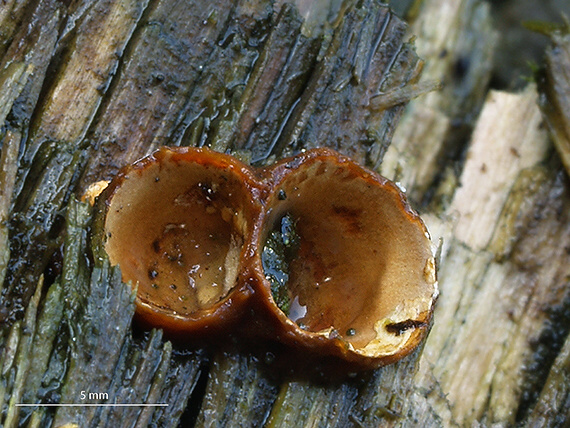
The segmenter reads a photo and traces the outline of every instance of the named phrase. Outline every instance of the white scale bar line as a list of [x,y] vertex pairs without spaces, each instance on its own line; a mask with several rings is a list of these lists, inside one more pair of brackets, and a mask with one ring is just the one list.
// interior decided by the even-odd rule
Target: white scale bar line
[[17,407],[157,407],[168,407],[168,404],[106,404],[86,404],[78,403],[46,404],[25,404],[22,403],[14,405]]

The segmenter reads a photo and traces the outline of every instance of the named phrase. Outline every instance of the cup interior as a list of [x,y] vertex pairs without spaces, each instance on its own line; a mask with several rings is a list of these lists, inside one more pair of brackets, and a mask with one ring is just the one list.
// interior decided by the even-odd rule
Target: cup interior
[[[281,282],[280,299],[284,295],[288,305],[280,305],[282,311],[303,330],[314,333],[333,331],[356,348],[364,348],[379,337],[379,325],[399,322],[397,314],[408,303],[424,300],[430,303],[406,312],[405,317],[414,317],[430,309],[434,289],[426,275],[425,268],[433,259],[425,228],[415,213],[410,210],[400,191],[392,184],[350,162],[343,162],[331,157],[317,157],[299,165],[293,172],[279,166],[274,173],[278,177],[272,194],[267,202],[267,210],[262,237],[266,251],[268,245],[273,246],[276,235],[286,242],[291,243],[282,256],[287,273]],[[274,281],[271,265],[265,261],[265,277]]]
[[107,238],[105,247],[112,264],[120,264],[124,281],[130,281],[138,286],[137,297],[141,302],[167,312],[185,316],[207,309],[224,299],[235,286],[240,267],[240,256],[244,242],[248,239],[250,226],[254,215],[251,191],[238,168],[230,163],[221,163],[210,154],[202,153],[198,161],[189,154],[162,152],[160,161],[154,159],[142,161],[123,174],[109,201],[105,227]]

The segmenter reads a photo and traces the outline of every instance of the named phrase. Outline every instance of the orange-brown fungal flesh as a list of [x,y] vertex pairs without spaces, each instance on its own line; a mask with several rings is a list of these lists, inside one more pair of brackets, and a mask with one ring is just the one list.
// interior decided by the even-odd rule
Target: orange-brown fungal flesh
[[[111,182],[102,195],[106,204],[106,250],[113,265],[120,265],[124,279],[137,287],[137,314],[146,325],[163,328],[169,333],[189,339],[209,337],[211,332],[224,332],[233,328],[249,337],[260,334],[294,350],[296,354],[346,362],[350,368],[371,368],[390,363],[410,353],[420,342],[428,330],[437,293],[436,268],[427,229],[395,184],[329,149],[312,150],[282,161],[270,168],[256,171],[230,156],[198,148],[173,149],[163,148],[152,155],[126,168]],[[286,304],[279,302],[265,269],[262,255],[272,233],[282,225],[284,216],[291,221],[295,242],[281,257],[287,258],[279,292],[285,295]]]
[[105,223],[106,241],[105,248],[113,265],[119,264],[125,282],[130,281],[137,286],[137,313],[144,323],[163,328],[169,332],[182,334],[212,331],[229,323],[237,314],[241,302],[245,301],[250,290],[239,287],[238,280],[245,243],[250,240],[252,227],[260,211],[259,191],[251,170],[233,157],[204,149],[163,149],[123,170],[112,182],[107,191],[107,213]]
[[422,221],[407,203],[403,194],[394,184],[331,150],[319,149],[283,161],[268,171],[273,190],[266,203],[266,214],[261,227],[257,228],[258,249],[262,248],[271,230],[277,228],[285,214],[292,218],[299,244],[289,263],[288,289],[290,304],[287,315],[276,306],[259,259],[255,264],[255,273],[261,286],[255,291],[266,295],[261,300],[270,304],[269,312],[278,320],[275,334],[288,343],[331,356],[337,356],[364,366],[376,366],[389,363],[411,352],[426,334],[437,292],[435,264],[428,233]]

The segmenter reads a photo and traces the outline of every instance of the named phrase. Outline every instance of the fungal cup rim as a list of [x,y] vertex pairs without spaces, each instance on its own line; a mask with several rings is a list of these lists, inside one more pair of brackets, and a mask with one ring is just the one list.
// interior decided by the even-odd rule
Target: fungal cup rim
[[[311,149],[281,160],[270,167],[256,169],[229,155],[205,148],[185,147],[162,147],[151,154],[121,169],[100,196],[105,210],[104,227],[104,247],[108,254],[107,223],[113,200],[125,181],[155,165],[161,168],[164,162],[193,162],[229,171],[242,181],[245,201],[249,204],[248,222],[239,254],[239,263],[235,284],[218,301],[189,313],[179,313],[175,308],[167,309],[136,294],[136,314],[142,324],[151,327],[162,327],[169,336],[191,342],[194,336],[200,339],[236,331],[246,336],[257,335],[281,342],[303,352],[331,357],[352,363],[361,368],[372,368],[394,362],[413,351],[427,334],[433,321],[433,313],[438,294],[437,267],[429,232],[424,222],[408,201],[405,194],[397,185],[381,175],[358,164],[348,157],[328,148]],[[430,254],[421,267],[425,284],[417,284],[418,290],[425,285],[429,290],[424,294],[399,302],[403,307],[394,306],[392,311],[382,318],[374,320],[373,329],[378,327],[377,334],[364,346],[357,346],[332,326],[315,331],[303,329],[284,312],[276,303],[264,271],[261,254],[273,225],[269,224],[276,215],[280,190],[285,182],[318,162],[333,165],[346,172],[347,176],[357,178],[369,187],[386,192],[386,199],[394,202],[406,225],[416,231],[419,237],[416,245],[422,245],[422,254]],[[387,339],[387,321],[400,328],[397,340],[391,345]],[[252,312],[257,317],[252,324],[243,324]],[[414,316],[399,317],[402,313],[412,313]]]
[[[287,326],[278,336],[294,346],[301,344],[306,348],[320,348],[322,352],[367,366],[371,365],[375,366],[389,364],[412,352],[428,333],[433,317],[433,312],[438,294],[437,269],[429,232],[423,220],[408,202],[404,192],[394,183],[377,173],[364,168],[345,156],[327,148],[319,148],[310,150],[282,160],[262,171],[265,179],[272,191],[266,198],[266,214],[259,219],[260,223],[255,228],[256,233],[254,237],[256,253],[255,258],[251,262],[251,275],[257,277],[260,284],[255,291],[262,296],[260,300],[268,303],[270,315],[276,318],[282,326]],[[371,185],[378,186],[391,193],[398,202],[400,211],[405,215],[407,220],[421,231],[429,250],[433,268],[433,281],[430,285],[433,289],[429,299],[423,299],[429,303],[425,309],[417,313],[415,318],[422,320],[421,324],[403,331],[399,345],[388,348],[381,346],[373,346],[372,342],[380,337],[379,335],[363,347],[356,347],[348,340],[337,332],[333,326],[317,331],[306,330],[293,321],[278,306],[272,294],[261,260],[261,250],[266,242],[269,226],[267,222],[272,209],[270,203],[278,198],[277,193],[282,183],[292,171],[309,165],[314,162],[326,162],[328,161],[347,168]],[[390,316],[376,320],[376,324],[390,321]]]
[[[213,151],[207,148],[183,147],[161,147],[156,151],[122,168],[100,195],[104,202],[104,249],[109,256],[107,230],[109,215],[113,201],[124,182],[137,174],[142,175],[149,167],[156,166],[162,169],[162,162],[187,163],[196,163],[230,172],[240,178],[245,196],[249,203],[252,216],[249,229],[252,229],[256,217],[261,215],[260,195],[261,191],[258,180],[253,169],[230,155]],[[174,308],[165,307],[159,303],[141,297],[136,291],[135,298],[137,319],[143,325],[162,328],[172,337],[184,337],[190,332],[200,337],[211,334],[215,334],[217,330],[224,330],[242,315],[241,307],[245,305],[253,291],[240,278],[241,274],[239,271],[236,281],[227,293],[211,304],[188,313],[179,312]],[[242,239],[247,242],[252,231],[247,229]],[[134,290],[138,290],[139,284],[126,279]],[[245,246],[239,252],[239,260],[245,258]],[[121,266],[120,260],[110,264]]]

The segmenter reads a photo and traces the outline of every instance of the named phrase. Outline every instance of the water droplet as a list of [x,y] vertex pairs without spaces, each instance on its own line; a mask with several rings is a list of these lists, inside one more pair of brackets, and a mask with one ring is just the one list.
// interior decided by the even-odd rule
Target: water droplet
[[[296,322],[304,317],[307,313],[307,307],[306,305],[302,305],[299,303],[299,299],[297,295],[293,300],[291,304],[288,316],[292,321]],[[299,324],[298,322],[299,326],[301,326],[300,322]]]
[[275,356],[273,353],[269,352],[268,351],[265,355],[264,360],[266,364],[272,364],[275,360]]

